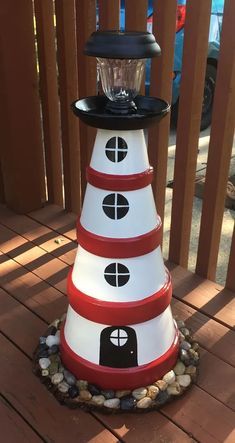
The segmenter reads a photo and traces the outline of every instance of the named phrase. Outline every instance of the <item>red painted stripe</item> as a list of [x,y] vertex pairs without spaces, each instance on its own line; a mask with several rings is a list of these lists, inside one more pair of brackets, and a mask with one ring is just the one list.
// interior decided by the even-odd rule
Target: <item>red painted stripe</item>
[[60,348],[62,361],[65,367],[71,371],[78,379],[86,380],[90,383],[95,384],[104,389],[134,389],[141,386],[146,386],[151,384],[160,378],[174,367],[177,360],[179,347],[178,331],[176,329],[175,339],[168,351],[160,357],[148,364],[130,368],[121,369],[98,365],[90,362],[77,355],[68,345],[65,339],[63,327],[61,330],[61,343]]
[[145,234],[136,237],[124,238],[119,238],[103,237],[86,230],[79,221],[77,225],[77,229],[78,243],[86,250],[91,253],[102,257],[113,258],[129,258],[144,255],[154,250],[161,244],[162,236],[162,224],[159,218],[159,225],[151,231]]
[[68,275],[67,286],[67,290],[70,306],[80,315],[90,320],[98,323],[110,325],[131,324],[141,323],[149,320],[159,315],[169,306],[172,295],[172,287],[171,278],[169,272],[167,271],[168,276],[167,281],[161,289],[153,295],[138,301],[130,302],[107,302],[87,295],[76,288],[72,280],[72,269]]
[[92,185],[98,188],[107,190],[118,191],[130,191],[140,189],[145,187],[151,184],[153,179],[153,168],[151,167],[147,170],[143,172],[135,174],[127,175],[113,175],[99,172],[88,166],[86,172],[87,181]]

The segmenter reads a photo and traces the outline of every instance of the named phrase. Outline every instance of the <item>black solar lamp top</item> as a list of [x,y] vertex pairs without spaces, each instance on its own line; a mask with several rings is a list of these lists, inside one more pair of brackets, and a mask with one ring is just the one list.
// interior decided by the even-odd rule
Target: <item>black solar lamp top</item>
[[154,35],[148,32],[128,31],[123,32],[116,30],[110,31],[97,31],[92,33],[85,46],[84,53],[87,55],[96,57],[118,59],[138,59],[151,58],[160,55],[161,51],[159,46],[156,41]]

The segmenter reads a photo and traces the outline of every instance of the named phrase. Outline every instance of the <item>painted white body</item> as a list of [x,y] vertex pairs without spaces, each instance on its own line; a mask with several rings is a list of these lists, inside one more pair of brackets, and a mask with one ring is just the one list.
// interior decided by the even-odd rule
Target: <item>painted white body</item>
[[[105,358],[110,359],[108,366],[115,367],[114,361],[122,362],[122,355],[126,356],[128,365],[122,367],[134,367],[152,362],[167,352],[175,341],[176,328],[169,305],[159,316],[140,324],[115,326],[101,324],[87,319],[75,312],[73,308],[69,305],[65,326],[65,339],[69,347],[79,356],[92,363],[107,365]],[[72,274],[72,280],[76,288],[88,296],[100,300],[114,303],[140,301],[154,294],[162,289],[168,279],[163,260],[160,247],[147,254],[131,258],[120,259],[97,256],[87,251],[79,244]],[[104,211],[104,199],[110,194],[116,194],[112,191],[99,189],[92,185],[88,184],[80,222],[85,229],[97,235],[116,239],[137,237],[150,232],[161,223],[156,211],[151,185],[138,190],[125,192],[115,192],[128,200],[128,211],[120,218],[111,216]],[[106,174],[119,175],[127,175],[140,173],[149,169],[149,164],[146,145],[143,131],[120,131],[98,130],[90,166],[95,170]],[[118,336],[118,350],[112,334],[117,332],[126,335]],[[115,157],[117,147],[125,150],[125,155]],[[114,149],[109,144],[108,155],[106,145],[111,139],[114,144]],[[128,276],[124,283],[119,284],[119,276],[122,280],[124,275]],[[127,335],[126,346],[126,352],[122,341]],[[107,268],[115,268],[115,273],[109,270],[109,278]],[[107,355],[101,357],[104,348]],[[96,312],[94,304],[93,314]],[[119,350],[123,347],[123,354]],[[113,281],[109,280],[111,274]],[[107,206],[112,207],[112,203]]]
[[[115,238],[126,238],[138,236],[145,234],[152,230],[159,225],[160,221],[155,208],[154,200],[151,186],[150,185],[138,190],[125,192],[117,192],[106,190],[98,189],[88,183],[83,205],[83,209],[80,221],[83,227],[87,230],[101,236]],[[129,209],[126,215],[119,219],[112,219],[107,216],[103,209],[102,204],[106,196],[111,194],[119,194],[125,197],[129,205]]]
[[[166,281],[167,277],[161,253],[160,246],[150,253],[137,257],[125,259],[109,258],[100,257],[90,253],[79,245],[72,274],[72,279],[75,286],[82,292],[94,298],[105,301],[116,302],[128,302],[141,300],[152,295],[161,289]],[[111,285],[105,280],[104,275],[105,268],[113,262],[117,262],[126,266],[130,273],[130,277],[127,283],[123,286],[116,287]]]
[[[107,174],[118,175],[129,175],[143,172],[149,168],[149,163],[146,144],[143,130],[125,131],[114,131],[98,129],[90,165],[93,169]],[[128,144],[127,156],[121,162],[113,162],[109,160],[106,154],[105,149],[107,142],[113,137],[120,137]]]
[[[162,356],[170,348],[174,341],[175,337],[175,325],[172,316],[171,309],[169,306],[162,314],[155,318],[140,324],[132,325],[130,327],[136,331],[138,351],[138,365],[144,365]],[[65,333],[65,338],[67,343],[74,352],[81,357],[95,364],[99,364],[100,344],[100,334],[109,325],[105,325],[93,322],[84,318],[79,315],[69,305],[64,333]]]

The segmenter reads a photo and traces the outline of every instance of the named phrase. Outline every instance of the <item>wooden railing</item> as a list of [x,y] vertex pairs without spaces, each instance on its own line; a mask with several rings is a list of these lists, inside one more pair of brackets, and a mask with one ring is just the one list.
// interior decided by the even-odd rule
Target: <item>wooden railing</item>
[[[37,209],[48,202],[62,206],[68,211],[79,213],[86,184],[85,169],[89,161],[96,131],[81,123],[71,112],[70,105],[76,98],[96,94],[97,88],[96,61],[83,55],[84,43],[99,22],[100,29],[119,29],[120,0],[99,0],[97,9],[96,0],[7,0],[0,7],[0,52],[1,56],[0,71],[0,139],[1,145],[0,200],[17,212],[24,213]],[[187,267],[188,262],[200,122],[207,54],[211,0],[187,0],[183,62],[177,135],[169,255],[171,261]],[[234,131],[235,113],[235,35],[234,30],[235,0],[225,0],[225,6],[213,112],[206,178],[197,257],[196,273],[213,280],[215,276],[224,208],[224,204]],[[176,0],[154,0],[153,31],[162,49],[162,56],[152,61],[150,93],[171,101],[176,10]],[[159,213],[163,220],[164,214],[170,120],[168,116],[149,130],[148,144],[150,159],[155,171],[153,187]],[[125,0],[125,25],[127,30],[146,30],[147,0]],[[225,287],[235,291],[235,235],[234,231]]]

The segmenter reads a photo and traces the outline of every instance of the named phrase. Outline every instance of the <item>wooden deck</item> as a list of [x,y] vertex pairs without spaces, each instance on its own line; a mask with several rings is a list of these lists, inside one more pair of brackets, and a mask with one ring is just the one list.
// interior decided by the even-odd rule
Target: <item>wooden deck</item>
[[1,205],[0,214],[0,290],[1,362],[0,366],[1,410],[1,432],[5,443],[43,442],[70,443],[90,442],[95,443],[115,442],[166,443],[186,443],[190,442],[213,443],[235,443],[235,334],[234,330],[235,312],[235,301],[234,294],[209,281],[194,275],[173,264],[168,264],[173,276],[174,287],[173,308],[174,314],[185,320],[194,333],[201,346],[201,357],[200,374],[198,382],[187,395],[159,411],[146,414],[109,416],[68,409],[59,405],[52,395],[44,388],[33,374],[31,360],[39,336],[51,321],[66,311],[66,278],[68,271],[74,260],[76,250],[75,233],[75,215],[67,214],[57,206],[49,206],[28,215],[17,215]]

